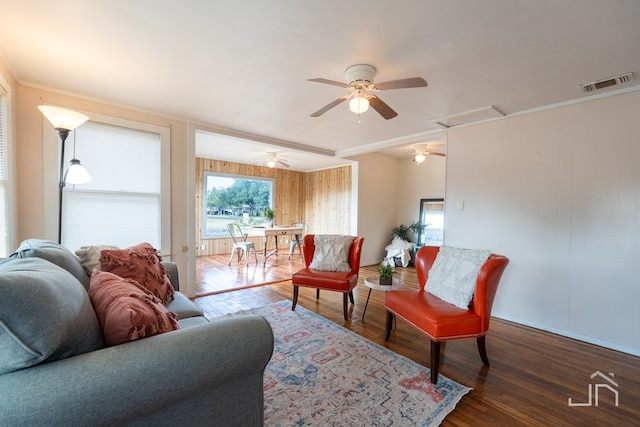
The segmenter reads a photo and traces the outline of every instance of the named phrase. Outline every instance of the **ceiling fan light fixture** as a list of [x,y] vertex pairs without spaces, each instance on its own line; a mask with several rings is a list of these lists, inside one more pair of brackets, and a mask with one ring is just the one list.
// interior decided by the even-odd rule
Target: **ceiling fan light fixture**
[[360,114],[366,112],[369,107],[369,101],[366,97],[362,96],[356,96],[351,99],[349,103],[349,107],[352,112],[356,114]]
[[266,153],[266,161],[261,164],[265,165],[270,168],[274,168],[279,164],[285,167],[289,167],[289,165],[285,162],[277,157],[279,155],[275,152],[270,152]]
[[398,115],[394,110],[377,96],[373,94],[366,94],[371,91],[377,92],[385,90],[426,87],[427,83],[422,77],[414,77],[395,80],[375,84],[374,79],[376,72],[375,67],[367,64],[357,64],[350,67],[345,71],[345,75],[347,83],[321,78],[307,79],[311,81],[350,89],[351,93],[336,99],[318,110],[311,114],[311,117],[318,117],[345,101],[349,100],[349,110],[358,115],[367,111],[370,106],[386,120],[392,119]]
[[418,165],[426,160],[426,155],[423,153],[416,153],[416,155],[414,156],[414,160]]
[[414,145],[414,157],[413,159],[415,163],[419,165],[419,164],[423,163],[426,159],[427,151],[426,153],[427,148],[426,144],[416,144],[418,145]]

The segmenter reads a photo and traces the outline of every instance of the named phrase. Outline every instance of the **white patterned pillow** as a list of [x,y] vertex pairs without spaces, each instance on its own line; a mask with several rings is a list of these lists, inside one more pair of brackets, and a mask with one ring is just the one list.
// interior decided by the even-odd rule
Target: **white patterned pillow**
[[89,246],[83,246],[74,252],[76,254],[88,275],[91,276],[94,269],[100,270],[100,257],[102,249],[120,249],[116,246],[110,245],[93,245]]
[[353,236],[335,235],[314,235],[314,241],[315,249],[313,258],[309,268],[322,271],[330,271],[347,272],[352,271],[349,262],[349,254],[351,245],[353,242]]
[[488,250],[465,249],[446,246],[442,246],[429,272],[425,290],[430,293],[449,303],[464,309],[468,308],[474,294],[476,281],[479,270],[491,254]]

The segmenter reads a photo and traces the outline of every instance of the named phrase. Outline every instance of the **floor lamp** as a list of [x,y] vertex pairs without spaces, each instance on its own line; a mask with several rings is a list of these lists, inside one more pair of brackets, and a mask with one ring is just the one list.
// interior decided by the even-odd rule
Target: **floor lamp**
[[65,143],[70,131],[72,131],[87,121],[89,117],[81,113],[58,107],[46,105],[41,105],[37,107],[41,112],[54,127],[58,134],[61,140],[60,164],[59,175],[59,194],[58,217],[58,243],[61,243],[62,219],[63,189],[67,182],[71,184],[81,184],[89,182],[91,178],[87,171],[75,157],[70,161],[70,167],[64,172],[64,163]]

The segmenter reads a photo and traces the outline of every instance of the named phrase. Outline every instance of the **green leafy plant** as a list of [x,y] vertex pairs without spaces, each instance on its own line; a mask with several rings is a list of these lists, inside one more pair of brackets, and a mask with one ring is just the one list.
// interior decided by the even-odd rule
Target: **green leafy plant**
[[382,263],[378,268],[378,271],[381,278],[392,278],[393,274],[393,268],[390,264],[386,263]]
[[268,207],[269,208],[266,208],[263,214],[263,217],[268,220],[271,221],[273,221],[275,217],[275,213],[274,210]]
[[427,228],[427,224],[425,224],[419,221],[415,221],[408,226],[401,224],[397,226],[392,229],[392,237],[396,236],[406,241],[410,241],[413,236],[417,239],[418,235],[423,232]]
[[408,240],[409,236],[410,228],[402,224],[400,224],[392,229],[392,237],[396,236],[404,240]]
[[421,221],[417,221],[412,223],[409,227],[410,230],[415,238],[416,238],[426,230],[428,226],[429,225],[421,222]]

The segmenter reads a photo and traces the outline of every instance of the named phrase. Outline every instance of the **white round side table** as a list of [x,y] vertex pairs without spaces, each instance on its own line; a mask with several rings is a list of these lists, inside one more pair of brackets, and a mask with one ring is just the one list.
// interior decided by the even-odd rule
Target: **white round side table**
[[379,276],[369,276],[364,279],[364,283],[369,289],[368,295],[362,317],[363,321],[365,316],[372,289],[386,291],[394,290],[398,290],[403,288],[403,284],[399,278],[393,277],[391,285],[380,285]]

